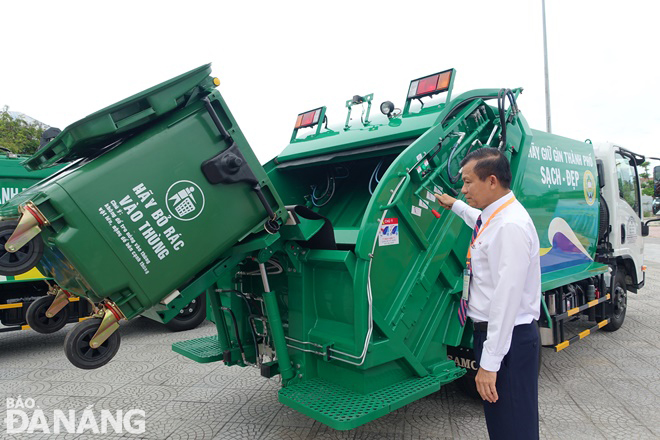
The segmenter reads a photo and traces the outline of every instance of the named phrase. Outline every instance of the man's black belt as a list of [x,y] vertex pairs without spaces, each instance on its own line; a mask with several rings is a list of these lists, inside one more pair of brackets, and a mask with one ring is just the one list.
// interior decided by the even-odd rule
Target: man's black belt
[[476,331],[487,332],[488,322],[483,321],[485,322],[473,322],[473,327],[474,331]]
[[[474,331],[486,332],[488,327],[488,322],[484,322],[473,322],[473,327]],[[533,320],[532,323],[536,323],[536,320]],[[529,324],[525,324],[523,325],[527,325]]]

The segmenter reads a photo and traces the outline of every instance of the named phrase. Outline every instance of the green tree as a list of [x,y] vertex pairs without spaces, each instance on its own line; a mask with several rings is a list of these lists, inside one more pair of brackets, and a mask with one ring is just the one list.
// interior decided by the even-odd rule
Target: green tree
[[647,178],[648,178],[649,171],[648,169],[650,165],[651,164],[647,161],[644,161],[643,163],[638,166],[643,168]]
[[42,133],[47,127],[40,123],[36,122],[29,123],[20,118],[13,118],[9,111],[9,106],[4,106],[0,112],[0,146],[10,150],[15,153],[28,154],[33,154],[38,149]]

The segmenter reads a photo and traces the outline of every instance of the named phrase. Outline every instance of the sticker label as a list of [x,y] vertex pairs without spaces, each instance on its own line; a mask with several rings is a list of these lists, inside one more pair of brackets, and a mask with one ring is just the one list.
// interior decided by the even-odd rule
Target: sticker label
[[379,246],[399,245],[399,237],[398,218],[385,218],[383,221],[379,231]]
[[434,202],[436,201],[435,195],[428,191],[426,193],[426,197],[429,201]]
[[422,211],[421,208],[420,208],[416,206],[412,206],[412,214],[417,216],[421,216]]
[[587,170],[584,172],[583,183],[585,200],[589,206],[593,205],[595,201],[595,194],[596,186],[595,179],[591,171]]
[[631,243],[636,243],[638,235],[637,228],[638,223],[635,219],[635,218],[631,216],[628,220],[627,223],[625,230],[626,228],[626,242]]
[[428,209],[428,204],[423,199],[419,199],[419,201],[418,203],[421,208]]
[[204,194],[199,186],[193,182],[188,180],[181,180],[171,185],[167,191],[165,199],[167,208],[170,214],[175,218],[182,221],[190,221],[198,217],[203,211],[205,203],[205,198]]

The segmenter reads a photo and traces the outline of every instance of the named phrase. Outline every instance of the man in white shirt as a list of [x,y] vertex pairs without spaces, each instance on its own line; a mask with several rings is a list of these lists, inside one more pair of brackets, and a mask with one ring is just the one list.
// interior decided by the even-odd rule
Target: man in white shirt
[[538,358],[540,346],[536,321],[540,314],[541,277],[538,234],[529,215],[510,190],[511,174],[509,162],[499,150],[492,148],[481,148],[467,155],[461,163],[463,184],[462,192],[468,204],[444,194],[435,196],[442,206],[460,216],[474,231],[469,249],[464,290],[458,311],[459,321],[464,326],[467,316],[472,320],[474,328],[473,344],[479,369],[476,378],[477,389],[483,400],[490,439],[535,439],[539,437],[538,414]]

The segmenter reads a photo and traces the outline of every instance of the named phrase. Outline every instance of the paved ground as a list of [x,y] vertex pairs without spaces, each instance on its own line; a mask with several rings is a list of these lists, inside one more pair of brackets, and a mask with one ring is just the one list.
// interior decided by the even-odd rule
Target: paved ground
[[[335,432],[277,402],[278,383],[261,378],[256,370],[224,367],[218,363],[199,365],[174,353],[170,349],[172,342],[214,334],[214,327],[208,323],[193,331],[175,334],[146,319],[139,319],[122,326],[122,347],[114,361],[99,370],[85,371],[73,368],[63,355],[62,346],[68,327],[52,335],[40,335],[31,331],[0,334],[0,416],[3,420],[0,438],[77,439],[101,438],[92,434],[7,434],[4,427],[6,398],[33,398],[49,419],[55,410],[76,410],[77,421],[90,404],[100,426],[101,410],[145,410],[146,434],[107,434],[102,438],[199,439],[395,439],[471,439],[486,438],[485,424],[480,403],[465,396],[452,384],[434,395],[351,432]],[[641,439],[660,438],[660,262],[660,228],[654,228],[653,238],[647,240],[648,267],[647,286],[638,295],[630,294],[628,312],[623,328],[614,333],[599,332],[559,353],[544,348],[540,388],[541,437],[551,439]],[[34,409],[25,412],[34,420]]]

